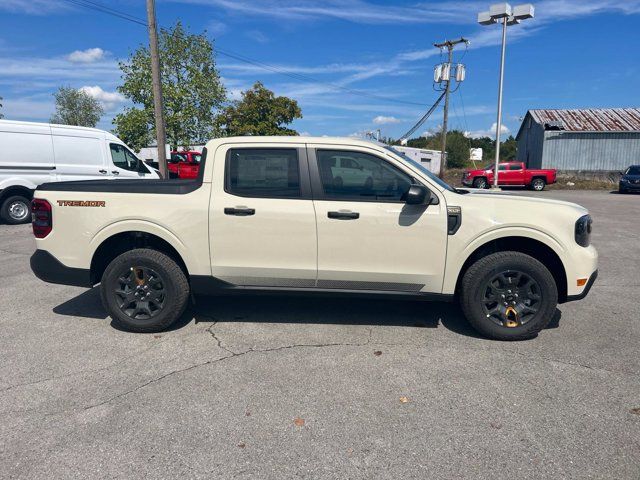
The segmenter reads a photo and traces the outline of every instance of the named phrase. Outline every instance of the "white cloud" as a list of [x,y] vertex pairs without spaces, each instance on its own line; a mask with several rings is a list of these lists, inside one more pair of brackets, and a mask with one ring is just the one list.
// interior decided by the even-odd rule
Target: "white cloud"
[[[338,19],[355,23],[378,24],[435,24],[439,23],[460,24],[476,24],[477,13],[486,9],[488,5],[485,1],[456,1],[424,2],[406,6],[397,6],[392,3],[382,6],[378,3],[362,0],[181,0],[185,3],[193,3],[212,6],[240,15],[257,17],[262,16],[281,19],[316,21],[320,19]],[[640,12],[640,0],[541,0],[536,6],[537,17],[545,20],[553,16],[555,20],[596,14],[602,12],[619,12],[625,14],[632,14]]]
[[60,11],[69,10],[70,6],[61,1],[51,0],[2,0],[0,3],[0,10],[37,15],[43,15],[55,11]]
[[[480,130],[465,132],[465,136],[472,138],[478,138],[487,137],[494,138],[497,126],[497,122],[494,122],[489,129],[485,130]],[[502,123],[501,128],[501,135],[506,135],[510,134],[510,129]]]
[[269,37],[262,32],[258,30],[251,30],[246,32],[247,37],[259,43],[264,43],[262,44],[269,42]]
[[103,90],[101,87],[96,85],[97,86],[82,86],[79,90],[83,91],[103,104],[106,110],[112,110],[120,104],[126,102],[126,98],[118,92],[115,91],[111,92]]
[[91,48],[84,50],[77,50],[71,53],[66,57],[70,62],[75,63],[91,63],[96,62],[103,59],[106,53],[103,49],[99,48]]
[[373,123],[377,125],[394,124],[400,123],[402,121],[397,118],[393,116],[389,116],[377,115],[372,121]]
[[224,34],[228,31],[228,27],[225,23],[215,20],[211,20],[207,25],[206,30],[210,33],[215,37],[220,36]]

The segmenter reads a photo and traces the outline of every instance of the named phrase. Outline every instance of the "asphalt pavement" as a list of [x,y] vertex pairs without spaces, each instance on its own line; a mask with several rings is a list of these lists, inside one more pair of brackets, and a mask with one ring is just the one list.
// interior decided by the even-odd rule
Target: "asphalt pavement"
[[29,226],[0,225],[0,478],[47,479],[61,478],[380,479],[640,478],[640,195],[624,196],[608,192],[527,192],[586,205],[594,217],[593,242],[600,252],[600,276],[586,300],[561,305],[551,326],[530,342],[504,343],[480,338],[468,327],[456,305],[390,300],[251,296],[200,299],[174,330],[158,334],[132,334],[115,329],[101,306],[97,291],[46,284],[33,277],[28,264],[34,245]]

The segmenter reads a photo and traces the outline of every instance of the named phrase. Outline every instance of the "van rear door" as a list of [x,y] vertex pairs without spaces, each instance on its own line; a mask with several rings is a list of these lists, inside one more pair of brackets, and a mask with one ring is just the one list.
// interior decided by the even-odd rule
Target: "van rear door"
[[49,125],[2,121],[0,125],[0,190],[13,186],[23,186],[30,189],[35,189],[39,184],[56,180],[54,159],[51,136],[51,131]]
[[59,181],[84,180],[102,178],[107,177],[107,172],[103,148],[103,142],[98,133],[61,127],[51,126],[57,176]]

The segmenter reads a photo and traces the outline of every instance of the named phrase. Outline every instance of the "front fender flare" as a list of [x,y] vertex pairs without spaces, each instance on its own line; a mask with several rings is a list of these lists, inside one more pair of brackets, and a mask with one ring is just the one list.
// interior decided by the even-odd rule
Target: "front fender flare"
[[548,247],[557,255],[567,271],[566,267],[568,260],[568,255],[566,250],[559,241],[543,231],[528,227],[502,226],[482,233],[468,242],[466,246],[458,253],[447,259],[442,293],[447,294],[454,294],[458,278],[465,263],[477,249],[495,240],[504,239],[511,237],[523,237],[538,241],[544,244]]

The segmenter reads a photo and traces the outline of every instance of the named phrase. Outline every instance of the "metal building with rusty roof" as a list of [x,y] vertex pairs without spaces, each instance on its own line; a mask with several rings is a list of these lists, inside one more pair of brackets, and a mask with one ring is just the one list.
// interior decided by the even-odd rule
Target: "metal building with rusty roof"
[[556,168],[560,170],[603,171],[619,171],[632,164],[640,164],[640,108],[613,108],[609,109],[550,109],[528,110],[516,137],[518,144],[518,160],[526,163],[529,168]]

